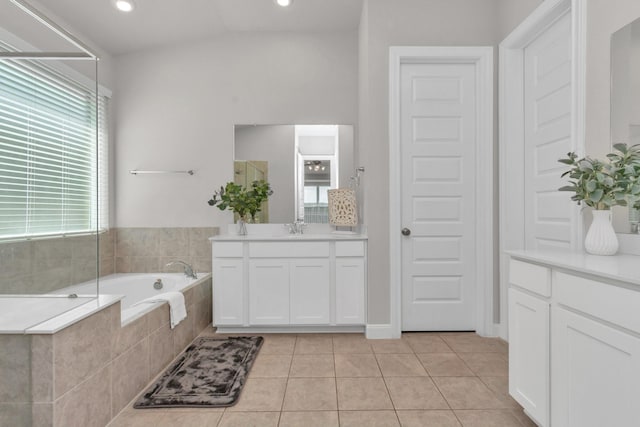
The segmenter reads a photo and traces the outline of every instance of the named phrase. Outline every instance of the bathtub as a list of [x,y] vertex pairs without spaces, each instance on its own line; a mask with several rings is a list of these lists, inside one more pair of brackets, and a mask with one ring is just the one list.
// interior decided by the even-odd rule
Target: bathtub
[[[163,302],[135,304],[162,293],[173,291],[179,291],[183,292],[210,277],[208,273],[198,273],[199,279],[190,278],[181,273],[156,273],[122,274],[118,273],[99,278],[99,295],[120,295],[124,296],[121,300],[121,324],[124,325],[142,316]],[[96,285],[95,281],[75,285],[55,291],[56,294],[75,294],[79,295],[96,294]],[[153,285],[157,280],[161,280],[163,285],[162,289],[156,290]]]

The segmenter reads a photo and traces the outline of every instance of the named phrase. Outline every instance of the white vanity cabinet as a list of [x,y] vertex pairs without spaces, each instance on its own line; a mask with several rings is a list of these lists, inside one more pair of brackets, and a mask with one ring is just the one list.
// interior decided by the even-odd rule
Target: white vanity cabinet
[[626,254],[615,257],[600,257],[578,254],[567,254],[566,259],[557,254],[543,254],[529,255],[524,252],[519,256],[511,253],[509,295],[509,392],[540,426],[565,427],[640,426],[640,406],[637,402],[640,390],[640,278],[635,272],[638,258]]
[[235,238],[212,238],[213,272],[213,298],[214,322],[218,329],[232,331],[241,328],[272,328],[279,330],[329,327],[328,329],[354,326],[364,330],[366,299],[366,240],[362,238],[353,240],[312,237],[285,238],[270,240],[264,238],[247,236]]

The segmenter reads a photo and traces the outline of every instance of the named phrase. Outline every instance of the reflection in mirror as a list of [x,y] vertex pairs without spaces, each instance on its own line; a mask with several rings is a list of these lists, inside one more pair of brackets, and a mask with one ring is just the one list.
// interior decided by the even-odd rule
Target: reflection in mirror
[[352,125],[236,125],[234,131],[234,170],[235,182],[247,185],[264,174],[264,179],[269,182],[274,192],[260,214],[259,223],[290,223],[300,218],[307,223],[328,223],[327,190],[332,188],[349,187],[354,170],[354,134]]
[[[611,40],[611,143],[626,143],[631,145],[640,143],[640,19],[637,19],[613,34]],[[624,233],[634,232],[638,231],[637,222],[637,212],[630,211],[626,208],[619,208],[614,210],[614,226],[617,232]],[[635,227],[632,222],[636,222]]]

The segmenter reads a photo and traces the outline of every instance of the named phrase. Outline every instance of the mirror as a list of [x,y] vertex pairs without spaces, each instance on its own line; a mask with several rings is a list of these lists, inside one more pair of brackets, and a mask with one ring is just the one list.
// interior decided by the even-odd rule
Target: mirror
[[[632,22],[613,34],[611,38],[611,91],[610,95],[611,111],[611,143],[626,143],[631,145],[640,143],[640,18]],[[632,229],[629,220],[629,210],[625,208],[614,208],[614,227],[618,233],[630,233]]]
[[274,193],[263,207],[256,221],[262,223],[289,223],[301,218],[307,223],[328,223],[327,190],[333,188],[349,188],[352,184],[351,177],[355,174],[354,157],[354,129],[352,125],[234,125],[234,182],[246,185],[257,179],[265,179],[270,183]]

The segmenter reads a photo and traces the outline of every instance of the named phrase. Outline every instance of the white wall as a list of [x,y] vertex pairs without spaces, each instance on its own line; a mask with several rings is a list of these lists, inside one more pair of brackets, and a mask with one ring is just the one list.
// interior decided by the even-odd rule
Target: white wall
[[274,193],[269,199],[269,222],[276,223],[289,223],[294,221],[295,203],[295,174],[294,161],[295,131],[293,125],[275,125],[271,126],[242,127],[235,130],[235,160],[259,160],[268,162],[268,180]]
[[[233,178],[233,124],[253,124],[297,123],[302,124],[355,123],[357,118],[357,37],[355,33],[329,34],[237,33],[199,44],[144,52],[118,57],[116,63],[116,171],[116,224],[120,227],[218,226],[231,222],[231,214],[209,207],[206,202],[216,188]],[[195,169],[195,176],[177,175],[132,176],[127,172],[131,169],[165,169],[172,170]]]
[[505,38],[536,8],[543,3],[543,0],[499,0],[500,33],[500,40]]

